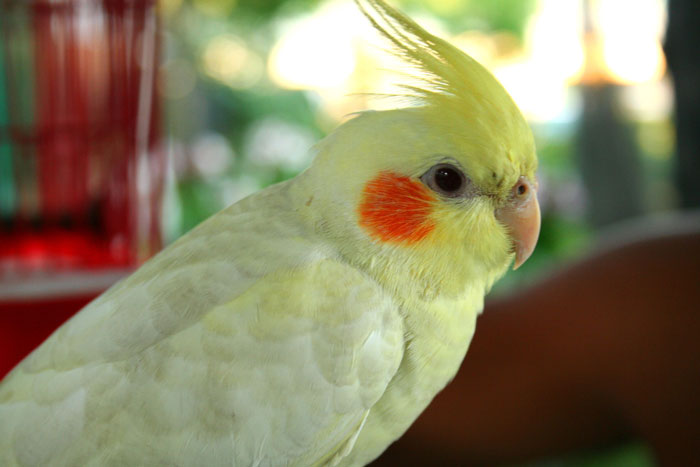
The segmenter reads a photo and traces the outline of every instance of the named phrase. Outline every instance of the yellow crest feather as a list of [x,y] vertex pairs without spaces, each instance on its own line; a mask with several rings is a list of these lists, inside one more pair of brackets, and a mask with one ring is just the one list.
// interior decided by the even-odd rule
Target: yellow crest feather
[[[388,5],[382,0],[355,0],[359,8],[377,30],[392,43],[395,54],[417,70],[420,86],[401,85],[408,92],[404,97],[412,97],[428,109],[435,111],[435,122],[456,138],[473,140],[476,134],[481,139],[491,140],[479,142],[493,149],[525,173],[534,173],[536,162],[531,132],[521,113],[508,93],[490,72],[475,60],[448,42],[427,32],[410,18]],[[488,160],[495,155],[473,154],[488,166],[501,165],[497,160]]]

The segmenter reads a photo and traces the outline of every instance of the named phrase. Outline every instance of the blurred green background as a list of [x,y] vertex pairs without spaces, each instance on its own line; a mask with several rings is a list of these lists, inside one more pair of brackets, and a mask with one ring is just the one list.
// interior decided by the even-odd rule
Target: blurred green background
[[[600,230],[625,219],[673,210],[678,206],[678,194],[673,181],[674,127],[672,121],[673,93],[661,45],[666,24],[666,3],[661,0],[630,1],[526,0],[477,1],[473,0],[399,0],[392,2],[436,34],[444,36],[489,67],[513,96],[535,131],[540,161],[539,178],[543,220],[540,241],[532,259],[497,285],[495,295],[537,278],[564,260],[579,256],[591,245]],[[167,105],[171,183],[165,207],[166,235],[172,240],[223,207],[259,189],[295,175],[309,163],[307,149],[356,110],[391,107],[394,103],[370,98],[360,93],[391,91],[398,77],[382,70],[399,66],[350,1],[274,0],[162,0],[165,31],[160,91]],[[599,452],[537,462],[533,466],[645,466],[653,464],[645,445],[633,444]]]

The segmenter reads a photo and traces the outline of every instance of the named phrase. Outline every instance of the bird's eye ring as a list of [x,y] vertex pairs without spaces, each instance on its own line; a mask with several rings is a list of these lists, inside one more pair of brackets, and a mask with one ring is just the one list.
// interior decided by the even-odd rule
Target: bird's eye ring
[[433,190],[442,195],[448,197],[456,197],[460,196],[465,192],[467,185],[467,179],[463,172],[452,164],[442,163],[430,168],[421,178],[424,183]]

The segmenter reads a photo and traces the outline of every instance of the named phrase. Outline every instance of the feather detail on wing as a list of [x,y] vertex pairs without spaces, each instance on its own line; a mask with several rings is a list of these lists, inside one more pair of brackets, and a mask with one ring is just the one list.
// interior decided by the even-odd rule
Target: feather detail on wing
[[41,465],[50,460],[53,465],[160,463],[187,465],[251,465],[313,464],[323,459],[341,458],[351,447],[368,412],[383,393],[399,365],[403,350],[403,327],[395,305],[374,282],[355,269],[305,245],[291,243],[303,238],[285,226],[283,237],[267,242],[273,222],[264,218],[266,230],[256,231],[256,222],[249,210],[238,208],[236,212],[220,214],[171,247],[84,310],[6,378],[0,387],[0,465]]

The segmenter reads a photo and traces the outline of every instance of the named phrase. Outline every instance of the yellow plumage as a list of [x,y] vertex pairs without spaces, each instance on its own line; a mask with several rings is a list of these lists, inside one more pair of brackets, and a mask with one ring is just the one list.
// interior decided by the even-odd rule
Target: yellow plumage
[[371,0],[365,12],[405,59],[417,67],[425,86],[408,88],[420,105],[411,108],[363,113],[342,125],[313,149],[316,156],[310,168],[293,180],[272,187],[231,206],[195,228],[82,310],[22,363],[0,385],[0,465],[363,465],[375,458],[402,433],[453,376],[467,350],[484,295],[514,257],[520,262],[529,255],[536,239],[534,181],[536,162],[531,133],[509,96],[483,67],[444,41],[434,37],[382,2]]
[[[366,0],[372,11],[362,7],[362,2],[357,2],[363,12],[381,34],[390,41],[397,56],[403,59],[415,69],[420,86],[405,85],[406,96],[414,99],[428,111],[432,110],[431,124],[470,155],[471,177],[486,184],[493,173],[510,177],[503,183],[509,187],[519,175],[524,173],[534,178],[537,163],[531,131],[512,99],[490,72],[472,58],[442,39],[427,32],[409,18],[382,1]],[[522,151],[512,151],[516,147]]]

